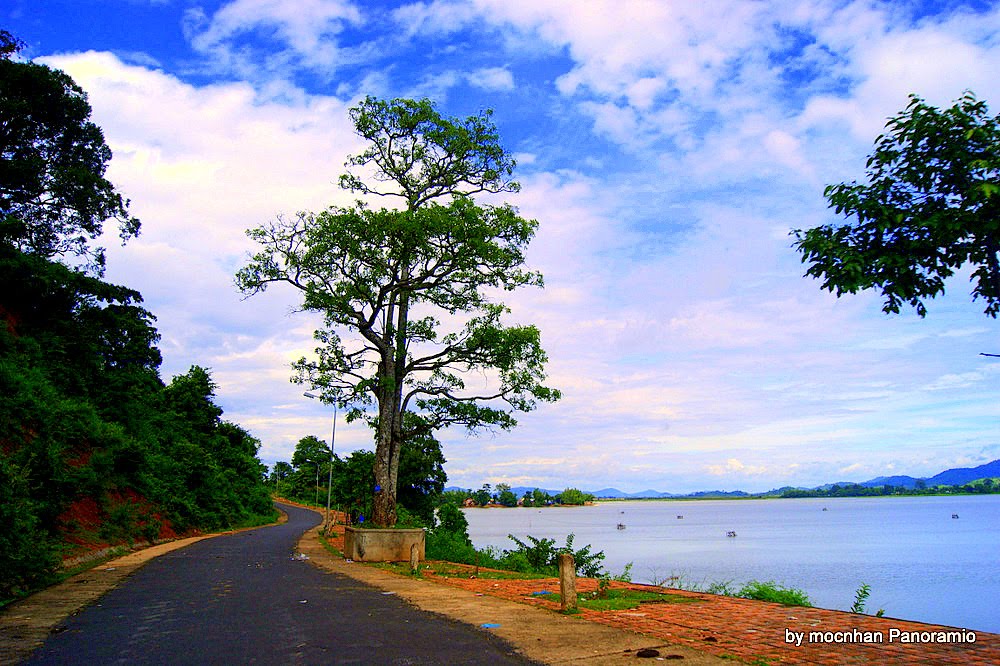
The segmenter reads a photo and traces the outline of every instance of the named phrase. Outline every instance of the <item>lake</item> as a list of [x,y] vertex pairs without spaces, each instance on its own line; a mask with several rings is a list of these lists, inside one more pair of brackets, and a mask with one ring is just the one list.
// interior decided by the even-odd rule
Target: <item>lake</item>
[[605,569],[618,574],[631,561],[634,582],[650,582],[674,575],[696,585],[731,580],[736,587],[750,580],[770,581],[804,590],[815,606],[849,611],[860,583],[872,586],[866,609],[870,614],[885,608],[885,616],[1000,633],[1000,495],[893,497],[872,498],[602,502],[585,507],[465,509],[470,535],[476,546],[516,547],[507,535],[553,538],[562,546],[568,533],[575,534],[575,549],[588,544],[606,553]]

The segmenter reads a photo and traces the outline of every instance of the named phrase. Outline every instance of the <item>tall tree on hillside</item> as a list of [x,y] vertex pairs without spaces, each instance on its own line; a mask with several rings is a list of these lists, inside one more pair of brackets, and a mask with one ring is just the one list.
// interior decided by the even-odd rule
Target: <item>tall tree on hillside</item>
[[[278,220],[248,232],[263,247],[237,275],[238,286],[247,294],[258,293],[277,281],[301,289],[304,309],[323,313],[326,327],[316,332],[318,359],[297,362],[295,380],[322,392],[325,400],[352,407],[349,418],[365,417],[376,430],[374,520],[377,525],[394,525],[401,442],[455,423],[471,429],[515,426],[512,412],[532,410],[539,401],[556,401],[560,392],[543,385],[545,356],[536,326],[504,326],[505,305],[490,300],[493,292],[543,284],[541,274],[523,269],[524,251],[538,224],[519,216],[511,205],[477,205],[471,197],[476,194],[514,192],[520,188],[511,178],[515,162],[501,146],[488,112],[462,120],[444,118],[429,101],[367,99],[350,111],[356,130],[370,145],[363,153],[349,158],[346,166],[364,169],[369,182],[353,172],[341,176],[341,186],[360,194],[397,199],[402,207],[372,209],[363,204]],[[414,412],[420,418],[405,420],[405,413]]]
[[123,242],[139,233],[140,221],[128,214],[128,202],[104,176],[112,154],[99,127],[90,121],[91,109],[84,92],[66,73],[38,64],[12,60],[22,45],[10,33],[0,30],[0,242],[9,244],[24,252],[47,258],[70,255],[85,259],[91,272],[102,274],[104,265],[103,248],[91,248],[88,243],[101,234],[104,222],[109,219],[118,220]]
[[840,295],[874,288],[882,291],[885,312],[897,313],[906,302],[921,316],[927,314],[923,299],[943,293],[946,279],[966,263],[972,267],[973,299],[982,298],[986,303],[985,314],[995,318],[1000,312],[1000,116],[990,117],[986,104],[968,92],[950,108],[939,110],[914,95],[904,112],[890,119],[867,161],[868,184],[844,183],[828,186],[824,194],[836,212],[854,220],[846,224],[832,224],[793,232],[804,263],[810,264],[806,275],[824,279],[822,287]]

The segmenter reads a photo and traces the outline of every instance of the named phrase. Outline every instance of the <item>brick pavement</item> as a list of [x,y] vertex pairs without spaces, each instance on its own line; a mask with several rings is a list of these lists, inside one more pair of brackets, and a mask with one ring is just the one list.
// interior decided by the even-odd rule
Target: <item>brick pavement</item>
[[[693,600],[686,603],[641,603],[634,609],[611,611],[580,610],[579,618],[656,637],[670,644],[681,645],[719,656],[733,657],[749,663],[766,664],[929,664],[1000,665],[1000,635],[983,632],[972,633],[950,627],[815,608],[790,607],[772,603],[642,585],[613,582],[612,587],[672,593]],[[467,570],[467,576],[438,576],[427,570],[425,579],[482,594],[558,611],[558,604],[534,592],[559,592],[558,579],[502,580],[474,577],[472,567],[451,566]],[[948,632],[957,642],[902,642],[906,635],[918,639],[927,633]],[[597,580],[580,578],[577,583],[580,594],[597,590]],[[802,633],[801,646],[786,642],[786,631]],[[339,546],[334,538],[330,545]]]

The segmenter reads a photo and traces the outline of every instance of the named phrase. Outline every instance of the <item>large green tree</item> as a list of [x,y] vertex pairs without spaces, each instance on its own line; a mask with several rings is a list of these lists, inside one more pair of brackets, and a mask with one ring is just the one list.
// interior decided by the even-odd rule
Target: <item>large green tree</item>
[[[295,479],[300,497],[306,497],[317,503],[319,502],[319,485],[328,478],[331,456],[331,452],[324,441],[313,435],[307,435],[299,440],[293,453],[291,464],[297,471]],[[311,492],[305,493],[306,488]]]
[[[274,283],[288,283],[302,292],[304,309],[323,313],[326,325],[314,335],[320,343],[316,358],[297,362],[295,380],[321,392],[326,401],[352,407],[348,418],[366,417],[376,430],[374,520],[377,525],[394,525],[401,442],[455,423],[471,429],[515,426],[512,412],[532,410],[539,401],[557,400],[560,392],[543,385],[545,356],[536,326],[508,326],[501,321],[509,309],[492,299],[498,291],[542,285],[541,274],[523,269],[524,251],[538,223],[521,217],[511,205],[477,205],[474,194],[514,192],[520,188],[512,178],[515,162],[502,147],[488,112],[464,119],[444,118],[429,101],[367,99],[350,112],[356,130],[369,144],[365,151],[348,159],[347,166],[361,169],[367,178],[350,172],[341,177],[341,186],[364,195],[396,199],[400,207],[372,209],[363,203],[275,221],[247,232],[263,248],[237,275],[237,283],[246,294],[258,293]],[[420,418],[405,420],[405,413],[414,412]]]
[[118,220],[122,241],[139,234],[140,220],[128,214],[128,202],[104,176],[112,154],[99,127],[90,121],[91,108],[84,92],[67,74],[40,64],[13,60],[21,44],[6,31],[0,31],[0,242],[11,244],[24,252],[48,258],[70,255],[82,258],[89,269],[98,274],[103,272],[104,251],[88,244],[101,234],[104,222],[109,219]]
[[845,183],[828,186],[824,194],[833,208],[851,221],[845,224],[832,224],[793,232],[804,263],[810,263],[806,274],[823,280],[822,287],[841,295],[867,289],[881,289],[885,312],[898,313],[903,303],[912,306],[921,317],[927,312],[924,300],[944,292],[946,279],[967,263],[972,268],[973,298],[986,301],[985,314],[995,318],[1000,310],[1000,116],[989,116],[987,105],[968,92],[947,109],[937,109],[913,94],[905,111],[887,121],[885,133],[876,139],[875,150],[867,159],[867,184]]

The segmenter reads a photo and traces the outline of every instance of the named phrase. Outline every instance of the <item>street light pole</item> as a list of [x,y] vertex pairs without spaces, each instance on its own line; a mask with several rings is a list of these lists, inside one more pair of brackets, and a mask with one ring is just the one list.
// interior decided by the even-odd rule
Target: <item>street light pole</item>
[[[330,461],[328,479],[328,489],[326,509],[325,528],[324,532],[329,530],[330,522],[331,497],[332,487],[332,470],[334,459],[334,453],[337,413],[338,404],[334,400],[334,408],[331,438],[330,453]],[[319,396],[306,391],[303,396],[313,399],[319,399]]]

